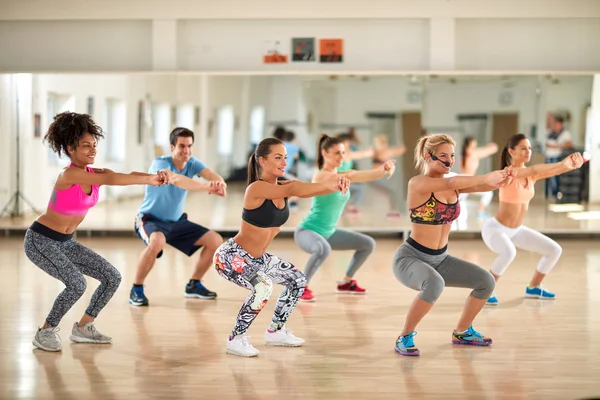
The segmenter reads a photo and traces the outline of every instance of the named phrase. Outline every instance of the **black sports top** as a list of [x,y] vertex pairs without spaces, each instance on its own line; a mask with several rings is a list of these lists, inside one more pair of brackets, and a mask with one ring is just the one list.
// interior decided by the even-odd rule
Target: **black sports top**
[[265,199],[261,206],[251,210],[244,208],[242,214],[242,219],[252,225],[262,228],[280,227],[288,220],[290,212],[289,213],[288,199],[285,197],[285,206],[281,210],[269,199]]

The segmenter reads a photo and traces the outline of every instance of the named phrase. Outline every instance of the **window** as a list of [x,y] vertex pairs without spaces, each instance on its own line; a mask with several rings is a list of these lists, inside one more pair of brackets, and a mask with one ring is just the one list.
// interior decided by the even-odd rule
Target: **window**
[[195,123],[194,122],[195,117],[194,112],[194,104],[182,104],[177,107],[176,112],[176,123],[178,127],[183,127],[189,129],[193,131]]
[[155,149],[156,157],[170,153],[170,146],[169,137],[171,130],[171,108],[169,104],[165,103],[159,103],[154,106],[154,114],[153,112],[154,120],[154,133]]
[[232,106],[224,106],[219,109],[218,114],[218,124],[217,128],[218,132],[218,142],[217,146],[219,155],[231,155],[233,146],[234,124],[234,112]]
[[262,106],[257,106],[252,109],[250,117],[250,142],[252,145],[256,145],[263,139],[265,120],[265,108]]
[[109,161],[124,161],[126,156],[126,109],[125,102],[117,99],[112,99],[106,99],[104,129],[106,133],[106,159]]
[[[71,95],[62,95],[54,93],[48,93],[47,104],[47,129],[53,121],[56,115],[66,111],[75,111],[75,97]],[[59,156],[48,146],[48,163],[51,165],[59,165]],[[63,155],[63,159],[67,156]]]

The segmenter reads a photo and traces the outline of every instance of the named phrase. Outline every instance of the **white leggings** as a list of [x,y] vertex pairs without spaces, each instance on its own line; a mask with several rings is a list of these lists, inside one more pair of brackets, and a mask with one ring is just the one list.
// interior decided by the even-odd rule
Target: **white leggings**
[[495,218],[490,218],[483,223],[482,232],[482,238],[488,248],[498,254],[492,265],[491,270],[494,275],[498,276],[502,275],[516,256],[516,247],[529,251],[535,252],[543,255],[537,266],[537,271],[543,274],[547,274],[555,265],[560,257],[562,252],[561,246],[551,239],[544,235],[536,231],[524,226],[513,228],[509,228],[503,225]]

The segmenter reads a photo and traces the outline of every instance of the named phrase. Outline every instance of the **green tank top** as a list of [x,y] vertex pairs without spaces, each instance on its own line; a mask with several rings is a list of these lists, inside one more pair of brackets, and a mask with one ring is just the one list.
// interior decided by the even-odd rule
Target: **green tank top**
[[329,238],[335,232],[338,221],[350,196],[350,191],[349,189],[345,196],[340,191],[327,195],[313,197],[310,211],[306,217],[300,222],[299,227],[316,232],[325,238]]
[[352,169],[352,164],[354,163],[350,160],[343,160],[342,165],[337,169],[339,173],[340,172],[344,172]]

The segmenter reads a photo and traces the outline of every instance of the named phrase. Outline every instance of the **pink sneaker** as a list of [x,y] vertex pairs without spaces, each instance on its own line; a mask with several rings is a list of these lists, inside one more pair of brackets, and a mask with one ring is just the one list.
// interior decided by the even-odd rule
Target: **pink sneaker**
[[337,289],[337,291],[341,293],[360,294],[364,294],[368,291],[357,284],[356,280],[351,280],[350,282],[342,284],[338,284]]
[[306,286],[304,292],[301,297],[300,300],[306,302],[314,302],[315,300],[315,298],[312,292],[309,288],[310,287]]

